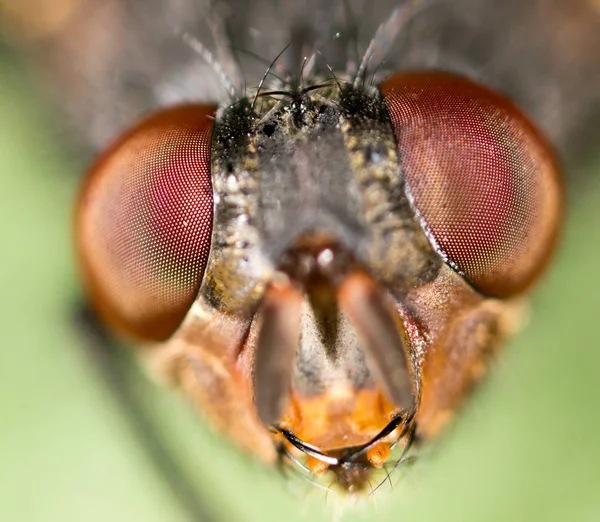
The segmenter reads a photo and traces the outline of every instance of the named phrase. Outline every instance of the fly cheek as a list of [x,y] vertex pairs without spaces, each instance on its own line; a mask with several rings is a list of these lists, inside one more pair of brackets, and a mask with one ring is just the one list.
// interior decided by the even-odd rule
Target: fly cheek
[[76,241],[83,278],[94,307],[107,323],[122,333],[147,341],[161,341],[171,336],[178,327],[196,298],[209,259],[214,211],[214,202],[210,162],[214,107],[199,105],[187,105],[164,110],[147,118],[120,137],[93,165],[82,189],[76,212]]
[[380,87],[392,124],[397,142],[402,173],[406,181],[407,195],[430,242],[446,263],[466,278],[475,289],[485,295],[504,298],[520,293],[530,286],[546,266],[554,249],[563,214],[563,190],[559,166],[551,147],[523,113],[504,97],[481,85],[463,77],[440,72],[398,74],[383,82]]

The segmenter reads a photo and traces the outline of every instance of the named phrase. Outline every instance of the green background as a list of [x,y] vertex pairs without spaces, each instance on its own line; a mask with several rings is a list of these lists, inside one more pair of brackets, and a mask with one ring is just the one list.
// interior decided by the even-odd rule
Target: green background
[[[477,521],[600,521],[600,344],[598,340],[600,273],[600,169],[591,163],[585,184],[572,193],[565,241],[553,270],[535,294],[532,319],[527,329],[505,351],[491,376],[445,438],[425,448],[417,465],[397,479],[392,493],[386,485],[381,493],[355,506],[284,479],[242,455],[212,433],[172,393],[138,382],[170,451],[222,521],[330,521],[341,513],[344,520]],[[80,162],[67,156],[60,138],[53,132],[52,117],[36,99],[35,90],[6,64],[0,66],[0,520],[13,522],[180,521],[189,520],[149,457],[104,382],[83,352],[82,341],[69,318],[79,295],[70,242],[71,212]]]

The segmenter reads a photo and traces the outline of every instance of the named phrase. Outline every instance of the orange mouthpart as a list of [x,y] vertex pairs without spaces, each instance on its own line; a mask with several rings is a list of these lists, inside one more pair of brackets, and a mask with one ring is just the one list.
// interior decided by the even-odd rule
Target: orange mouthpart
[[[374,439],[389,424],[393,417],[399,413],[398,408],[386,399],[379,388],[356,390],[344,385],[337,385],[329,388],[322,394],[312,397],[303,397],[293,391],[289,406],[278,426],[292,433],[303,442],[316,447],[323,452],[339,453],[344,450],[366,444]],[[400,435],[398,428],[366,451],[366,458],[372,467],[381,468],[390,455],[392,445]],[[329,464],[308,454],[305,465],[314,473],[318,475],[325,473],[329,468]],[[283,438],[280,433],[273,435],[279,443],[283,441],[289,451],[294,452],[299,451]]]

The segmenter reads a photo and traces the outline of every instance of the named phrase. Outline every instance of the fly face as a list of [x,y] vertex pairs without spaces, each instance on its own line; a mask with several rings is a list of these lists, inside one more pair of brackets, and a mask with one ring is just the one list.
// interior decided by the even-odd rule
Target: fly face
[[314,475],[330,475],[343,491],[363,491],[373,470],[385,466],[395,448],[407,449],[415,435],[430,437],[443,427],[486,368],[491,353],[517,326],[523,307],[522,296],[545,268],[553,250],[562,214],[562,189],[557,163],[546,140],[511,102],[476,82],[444,72],[418,72],[392,75],[379,84],[365,80],[399,27],[397,11],[379,30],[358,70],[322,76],[313,59],[299,65],[300,80],[288,76],[249,93],[233,89],[231,100],[222,106],[187,105],[160,111],[120,137],[95,163],[82,190],[77,213],[77,241],[84,279],[98,312],[111,326],[148,344],[142,355],[187,394],[216,428],[266,461],[299,464]]

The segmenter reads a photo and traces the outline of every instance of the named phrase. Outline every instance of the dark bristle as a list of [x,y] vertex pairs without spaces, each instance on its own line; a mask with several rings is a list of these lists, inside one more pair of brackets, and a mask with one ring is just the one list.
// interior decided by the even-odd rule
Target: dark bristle
[[[306,94],[312,91],[327,88],[332,86],[333,84],[329,82],[325,82],[327,83],[323,83],[312,85],[303,89],[302,88],[301,94]],[[338,85],[339,87],[339,82]]]
[[262,87],[266,79],[270,73],[272,68],[273,68],[279,59],[288,48],[289,48],[290,44],[287,44],[277,55],[273,60],[267,69],[260,82],[258,86],[257,91],[252,102],[251,107],[251,111],[253,111]]

